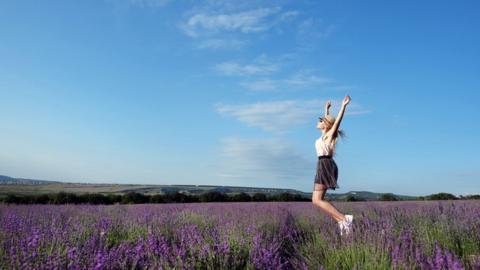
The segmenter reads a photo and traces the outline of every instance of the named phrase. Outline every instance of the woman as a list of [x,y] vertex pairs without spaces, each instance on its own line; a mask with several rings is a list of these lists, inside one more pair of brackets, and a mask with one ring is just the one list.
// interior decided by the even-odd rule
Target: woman
[[331,105],[330,101],[327,101],[325,108],[325,117],[320,117],[316,127],[322,131],[322,136],[316,140],[315,145],[318,158],[312,198],[312,203],[334,218],[337,222],[340,229],[340,235],[346,235],[350,234],[353,222],[353,215],[345,215],[341,213],[329,202],[324,200],[325,193],[327,189],[331,189],[335,190],[337,187],[338,169],[333,157],[338,136],[344,137],[343,131],[339,130],[340,123],[343,117],[347,105],[350,101],[350,96],[346,95],[344,99],[340,110],[336,119],[328,113]]

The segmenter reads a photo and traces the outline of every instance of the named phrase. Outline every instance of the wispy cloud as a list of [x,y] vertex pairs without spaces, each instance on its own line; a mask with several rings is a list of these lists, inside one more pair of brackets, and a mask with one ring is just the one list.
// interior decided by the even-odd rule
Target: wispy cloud
[[278,79],[264,78],[244,81],[240,83],[241,85],[249,90],[256,91],[267,91],[284,89],[295,89],[312,87],[316,87],[320,85],[325,85],[333,83],[333,80],[322,76],[317,75],[309,71],[305,70],[300,71],[296,72],[289,77],[285,79]]
[[261,56],[255,59],[253,63],[247,64],[243,64],[233,61],[224,62],[216,65],[215,70],[224,75],[243,76],[255,75],[264,74],[268,74],[274,72],[278,70],[278,64],[270,62],[265,55],[261,55]]
[[317,75],[312,69],[304,69],[294,72],[293,74],[282,76],[282,79],[276,79],[268,77],[259,78],[258,75],[271,75],[280,71],[282,67],[286,65],[292,56],[287,54],[282,55],[273,62],[266,54],[262,54],[250,63],[242,63],[238,61],[227,61],[215,65],[214,70],[223,75],[232,76],[241,76],[246,78],[239,84],[246,88],[253,91],[266,91],[277,90],[285,88],[293,89],[304,88],[328,84],[333,88],[334,81],[332,79]]
[[331,82],[331,80],[323,77],[315,76],[317,75],[308,74],[300,72],[293,75],[290,79],[286,79],[285,82],[290,85],[303,86],[307,85],[320,84]]
[[238,31],[244,33],[248,33],[266,31],[272,26],[266,19],[270,16],[279,12],[281,8],[277,7],[272,8],[262,8],[230,14],[221,14],[211,15],[202,13],[191,16],[182,26],[184,33],[191,37],[198,37],[207,34],[213,34],[222,31]]
[[139,9],[146,10],[159,10],[169,5],[169,3],[174,1],[168,0],[103,0],[112,6],[114,13],[118,16],[123,16],[133,10]]
[[280,20],[287,20],[292,19],[296,17],[300,14],[298,11],[288,11],[283,13],[279,16]]
[[224,39],[217,38],[215,39],[208,39],[201,41],[200,42],[197,46],[197,48],[202,49],[240,49],[244,47],[248,44],[248,41],[244,40],[232,39]]
[[[144,8],[158,8],[163,7],[168,4],[172,0],[123,0],[124,1],[128,3],[128,4],[132,6],[136,6]],[[117,0],[117,1],[121,1],[122,0]]]
[[281,32],[279,26],[284,23],[291,22],[299,15],[299,11],[291,10],[283,11],[281,7],[276,6],[272,7],[253,7],[257,4],[237,2],[233,3],[223,1],[209,2],[188,12],[189,15],[179,24],[179,28],[188,36],[196,39],[197,44],[196,49],[240,49],[251,43],[250,38],[245,35],[250,34],[265,32],[275,27]]
[[253,127],[259,127],[267,131],[279,132],[283,132],[292,126],[307,122],[315,113],[319,114],[319,101],[315,100],[306,101],[304,100],[283,100],[279,101],[261,102],[250,104],[236,105],[220,104],[222,103],[216,105],[216,111],[222,115],[229,115],[246,124]]
[[[215,108],[218,113],[224,116],[231,116],[251,127],[258,127],[266,131],[277,133],[285,133],[293,126],[304,124],[310,122],[323,113],[323,107],[326,100],[318,99],[310,100],[286,100],[263,102],[248,104],[236,105],[219,103],[215,104]],[[359,115],[371,112],[358,104],[352,101],[344,115]],[[341,101],[332,100],[332,113],[338,107]]]
[[278,138],[260,139],[250,139],[238,137],[229,137],[221,139],[221,160],[216,168],[218,169],[217,176],[238,179],[247,184],[251,183],[255,186],[260,186],[281,187],[294,186],[291,181],[313,179],[313,169],[314,165],[311,158],[310,159],[300,152],[287,140]]
[[240,65],[239,63],[233,62],[225,62],[217,65],[216,68],[218,71],[226,75],[235,75],[239,76],[248,75],[253,75],[266,73],[270,73],[276,70],[275,66],[271,66],[251,65],[252,64],[244,65]]
[[252,91],[270,91],[277,90],[281,85],[281,81],[277,80],[273,80],[269,78],[263,78],[258,80],[250,81],[245,81],[240,83],[242,86]]

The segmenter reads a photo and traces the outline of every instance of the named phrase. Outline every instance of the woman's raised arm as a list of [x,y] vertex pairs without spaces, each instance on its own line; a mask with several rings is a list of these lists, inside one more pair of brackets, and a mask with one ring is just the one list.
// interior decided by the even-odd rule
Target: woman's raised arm
[[336,116],[335,122],[332,126],[328,132],[332,139],[336,135],[341,122],[347,105],[350,101],[350,96],[346,95],[342,103],[342,105],[337,117]]
[[331,102],[329,101],[327,101],[325,105],[325,116],[329,115],[329,110],[331,106]]

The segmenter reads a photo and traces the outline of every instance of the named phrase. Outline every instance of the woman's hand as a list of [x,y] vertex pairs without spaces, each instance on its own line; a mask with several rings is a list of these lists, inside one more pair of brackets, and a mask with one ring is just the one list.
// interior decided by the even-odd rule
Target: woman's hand
[[327,101],[325,105],[325,109],[328,110],[331,106],[331,102],[329,101],[331,100]]
[[349,103],[351,99],[349,95],[346,95],[342,103],[343,106],[345,106]]
[[327,101],[325,105],[325,116],[329,115],[329,109],[331,106],[331,102],[329,101]]

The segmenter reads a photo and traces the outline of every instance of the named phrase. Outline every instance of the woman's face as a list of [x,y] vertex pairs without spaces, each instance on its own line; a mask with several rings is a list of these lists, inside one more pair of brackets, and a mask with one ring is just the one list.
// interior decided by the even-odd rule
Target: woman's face
[[317,128],[322,130],[326,129],[327,126],[326,125],[324,121],[321,120],[323,119],[319,119],[319,121],[317,123]]
[[330,128],[331,127],[327,124],[329,123],[327,123],[321,119],[319,119],[319,121],[317,123],[317,129],[323,130],[324,131],[328,131]]

